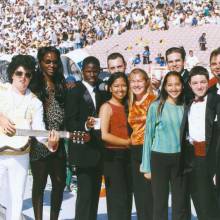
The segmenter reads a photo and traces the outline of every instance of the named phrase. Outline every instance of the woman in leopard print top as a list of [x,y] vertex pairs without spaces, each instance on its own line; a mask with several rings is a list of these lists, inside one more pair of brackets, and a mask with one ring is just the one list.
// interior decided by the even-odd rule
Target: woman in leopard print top
[[[39,64],[38,73],[33,85],[31,85],[32,90],[43,103],[44,109],[44,119],[47,130],[64,130],[64,110],[65,88],[65,79],[63,73],[63,69],[59,51],[53,47],[44,47],[39,49],[37,57]],[[63,192],[65,187],[66,169],[66,160],[63,140],[61,138],[57,152],[51,152],[38,143],[34,144],[30,154],[31,162],[31,168],[33,176],[32,201],[36,220],[42,220],[43,206],[43,197],[48,175],[50,176],[52,184],[51,203],[51,208],[50,219],[54,220],[58,219],[60,209],[63,197]]]

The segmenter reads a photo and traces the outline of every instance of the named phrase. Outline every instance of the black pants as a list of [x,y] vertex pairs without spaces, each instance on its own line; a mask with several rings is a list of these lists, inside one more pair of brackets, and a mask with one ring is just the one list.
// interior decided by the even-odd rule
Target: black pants
[[186,178],[178,175],[180,155],[179,153],[175,153],[171,154],[165,153],[152,152],[151,155],[152,187],[153,195],[153,220],[168,220],[168,203],[169,189],[169,185],[171,186],[172,202],[172,220],[184,220],[188,219],[188,199],[187,197]]
[[196,211],[199,220],[219,220],[220,216],[218,207],[217,202],[217,198],[215,192],[215,190],[212,178],[209,174],[208,172],[208,168],[206,160],[206,158],[201,157],[197,157],[194,159],[193,168],[189,175],[190,191],[191,195]]
[[108,220],[127,220],[131,219],[131,204],[132,198],[131,187],[130,158],[130,154],[129,150],[115,150],[105,149],[104,164],[104,173],[106,189],[107,209],[108,216]]
[[62,202],[63,196],[63,192],[65,187],[66,171],[66,160],[63,158],[61,158],[56,155],[51,155],[39,160],[33,161],[31,161],[31,169],[33,177],[32,200],[35,218],[37,220],[42,220],[43,206],[43,197],[48,175],[50,176],[52,184],[51,201],[50,219],[53,220],[57,220],[59,215],[60,209]]
[[79,167],[76,168],[77,182],[78,189],[77,193],[75,215],[75,220],[96,220],[97,218],[97,214],[99,198],[100,191],[101,187],[101,184],[102,168],[100,164],[94,167],[83,168]]
[[153,218],[153,198],[152,194],[151,181],[148,181],[145,177],[144,179],[144,174],[140,172],[140,166],[142,158],[142,152],[143,148],[142,144],[137,146],[131,146],[130,150],[131,152],[131,159],[132,179],[133,189],[136,208],[137,214],[137,219],[140,220],[152,220]]

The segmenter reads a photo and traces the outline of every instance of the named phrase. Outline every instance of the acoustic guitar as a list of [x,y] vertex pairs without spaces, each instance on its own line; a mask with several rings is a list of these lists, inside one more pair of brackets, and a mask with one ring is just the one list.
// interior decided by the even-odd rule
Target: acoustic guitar
[[[18,128],[20,129],[16,129],[16,133],[12,136],[9,136],[0,130],[0,152],[5,150],[9,150],[20,151],[29,143],[30,137],[48,137],[49,133],[49,131],[45,130],[38,130],[22,129]],[[60,138],[65,138],[70,139],[75,143],[79,144],[83,144],[89,141],[91,136],[87,133],[83,131],[76,131],[72,132],[64,131],[57,131],[59,134]]]

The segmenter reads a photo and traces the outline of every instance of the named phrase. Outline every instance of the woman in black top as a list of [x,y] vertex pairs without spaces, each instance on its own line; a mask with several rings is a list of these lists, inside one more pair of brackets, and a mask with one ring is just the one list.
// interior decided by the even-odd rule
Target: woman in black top
[[[59,51],[53,47],[43,47],[38,50],[37,58],[38,58],[39,65],[36,79],[33,80],[34,84],[30,86],[32,90],[43,103],[44,109],[44,119],[47,130],[64,130],[64,107],[65,85],[65,79],[63,73],[63,69]],[[30,154],[31,164],[31,169],[33,176],[32,201],[36,220],[42,220],[43,204],[43,197],[48,175],[50,176],[52,184],[51,201],[51,205],[50,220],[57,220],[58,218],[63,196],[63,192],[65,187],[66,169],[66,160],[63,140],[61,138],[57,152],[51,152],[38,143],[32,149]]]

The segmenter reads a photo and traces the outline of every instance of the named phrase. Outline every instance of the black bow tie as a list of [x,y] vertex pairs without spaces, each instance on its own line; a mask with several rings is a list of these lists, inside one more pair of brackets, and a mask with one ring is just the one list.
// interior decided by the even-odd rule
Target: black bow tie
[[200,97],[198,98],[194,98],[193,103],[203,102],[204,101],[204,97]]

